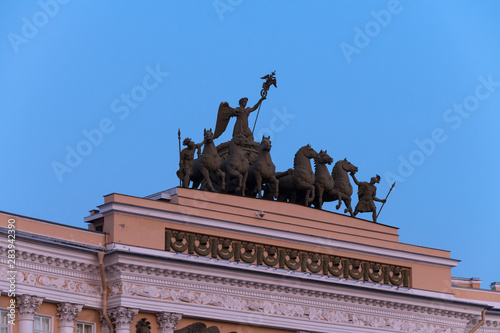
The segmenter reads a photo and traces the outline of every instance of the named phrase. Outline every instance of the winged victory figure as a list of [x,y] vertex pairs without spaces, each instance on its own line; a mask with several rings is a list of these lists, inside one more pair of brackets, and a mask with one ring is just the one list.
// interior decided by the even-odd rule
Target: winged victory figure
[[246,107],[249,98],[244,97],[239,100],[239,106],[235,108],[230,107],[227,102],[222,102],[219,107],[215,129],[214,135],[214,139],[218,138],[225,130],[231,117],[237,117],[233,132],[233,137],[236,137],[240,133],[244,135],[248,141],[254,141],[254,138],[252,132],[249,127],[248,122],[248,118],[251,112],[255,111],[266,97],[262,97],[253,107]]

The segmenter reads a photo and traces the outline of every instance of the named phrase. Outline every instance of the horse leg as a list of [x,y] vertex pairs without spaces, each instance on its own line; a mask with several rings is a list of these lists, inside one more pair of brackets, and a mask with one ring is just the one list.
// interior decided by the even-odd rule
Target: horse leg
[[241,191],[241,195],[243,196],[245,195],[246,185],[248,174],[248,172],[245,172],[243,175],[242,183],[241,187],[242,187]]
[[262,173],[261,175],[260,171],[256,171],[255,174],[255,178],[257,190],[257,196],[258,198],[262,198]]
[[203,174],[204,179],[202,182],[202,188],[203,186],[203,185],[207,184],[209,188],[212,192],[215,192],[215,190],[210,179],[210,176],[209,171],[207,168],[203,167],[201,170],[202,176]]
[[221,176],[222,184],[221,190],[224,192],[225,190],[225,173],[220,169],[217,170],[217,175],[220,175]]
[[342,201],[342,194],[337,190],[333,190],[336,194],[338,198],[338,204],[336,206],[336,210],[337,210],[341,207]]
[[308,206],[309,206],[309,203],[313,201],[315,198],[315,186],[309,184],[309,189],[307,190],[308,194],[306,192],[305,202],[306,200],[305,205]]
[[235,188],[235,193],[239,192],[241,190],[242,182],[242,175],[230,164],[229,163],[226,167],[227,175],[228,173],[230,177],[237,177],[238,179],[238,185],[236,189]]
[[323,199],[324,187],[322,186],[320,187],[315,187],[317,192],[319,192],[316,195],[316,199],[318,204],[316,208],[321,209],[322,209]]
[[356,216],[353,213],[351,204],[351,200],[350,196],[346,196],[346,200],[345,198],[344,202],[346,206],[347,207],[345,211],[344,211],[346,214],[346,210],[350,213],[351,216]]
[[311,193],[311,188],[307,188],[305,193],[304,200],[304,204],[305,206],[309,206],[309,200]]
[[270,182],[272,182],[275,189],[273,196],[277,198],[278,198],[279,194],[279,182],[277,178],[273,175],[272,174],[272,179],[271,177]]
[[[298,194],[297,192],[300,190],[305,190],[306,192],[304,198],[304,203],[307,207],[308,205],[310,200],[311,194],[312,194],[312,199],[314,199],[315,193],[314,194],[315,191],[314,186],[298,177],[294,180],[295,186],[294,192]],[[312,193],[311,192],[312,189]]]

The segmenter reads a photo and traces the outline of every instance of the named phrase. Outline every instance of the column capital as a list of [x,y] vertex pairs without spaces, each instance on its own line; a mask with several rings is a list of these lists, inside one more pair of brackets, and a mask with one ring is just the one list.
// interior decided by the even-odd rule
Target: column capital
[[119,306],[108,310],[108,315],[111,321],[116,329],[130,329],[130,325],[131,325],[134,318],[138,313],[140,309],[135,309],[123,307]]
[[99,312],[100,316],[101,328],[101,332],[104,333],[110,333],[110,329],[108,324],[104,316],[103,311],[101,311]]
[[34,318],[35,311],[38,310],[43,301],[44,298],[27,295],[22,295],[17,297],[17,306],[19,310],[19,320],[33,320]]
[[81,311],[84,305],[73,304],[68,302],[63,302],[58,304],[57,305],[57,312],[56,316],[58,317],[59,323],[59,327],[74,327],[74,322],[77,317]]
[[156,313],[158,324],[159,322],[159,332],[162,333],[173,333],[176,327],[175,327],[181,319],[182,318],[182,314],[178,313],[164,312],[159,312],[161,313]]

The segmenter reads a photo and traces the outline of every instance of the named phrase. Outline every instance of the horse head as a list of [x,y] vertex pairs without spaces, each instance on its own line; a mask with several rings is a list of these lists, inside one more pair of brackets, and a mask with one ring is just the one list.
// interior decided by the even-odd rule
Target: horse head
[[269,151],[271,150],[272,144],[271,146],[270,136],[267,137],[263,136],[260,145],[260,150],[265,151]]
[[212,129],[206,130],[205,128],[204,131],[204,139],[205,143],[209,143],[213,142],[213,134]]
[[318,157],[318,153],[309,145],[311,144],[307,144],[307,145],[302,147],[302,148],[298,150],[301,151],[304,156],[310,159],[312,158],[316,158]]
[[328,155],[327,150],[323,151],[324,150],[320,150],[317,157],[315,158],[315,162],[321,164],[329,164],[329,165],[333,162],[333,158]]
[[343,169],[348,172],[358,172],[358,167],[355,166],[345,159],[344,158],[342,165]]

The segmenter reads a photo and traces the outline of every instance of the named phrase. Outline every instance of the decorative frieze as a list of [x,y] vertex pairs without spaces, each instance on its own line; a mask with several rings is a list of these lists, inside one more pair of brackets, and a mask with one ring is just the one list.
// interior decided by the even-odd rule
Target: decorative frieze
[[[39,263],[64,268],[68,268],[79,271],[92,273],[98,271],[98,265],[94,264],[80,262],[75,260],[70,260],[63,258],[56,257],[43,255],[26,251],[16,250],[16,258],[18,258],[26,261],[30,261],[35,263]],[[4,251],[4,248],[0,246],[0,251]]]
[[52,288],[59,290],[71,292],[76,293],[80,293],[92,295],[101,295],[101,286],[94,284],[90,284],[84,281],[77,281],[77,280],[60,277],[56,277],[33,273],[27,272],[18,272],[16,278],[18,283],[26,284],[36,286]]
[[[244,297],[251,294],[260,298],[269,298],[283,300],[289,300],[291,296],[295,301],[304,305],[324,303],[325,307],[333,306],[327,301],[333,301],[345,309],[354,309],[360,305],[376,308],[395,310],[417,314],[440,316],[445,318],[472,319],[473,317],[470,313],[446,310],[434,307],[414,305],[399,302],[366,297],[359,297],[341,293],[308,289],[296,284],[290,285],[263,283],[232,278],[226,278],[205,274],[193,273],[168,269],[161,269],[137,265],[121,264],[114,264],[107,267],[110,273],[119,272],[146,272],[151,277],[147,278],[142,275],[133,276],[127,274],[127,280],[136,282],[121,282],[109,284],[110,296],[126,295],[127,296],[146,297],[150,299],[168,299],[191,302],[192,298],[182,289],[188,286],[201,293],[207,293],[214,292]],[[164,280],[162,276],[175,278],[180,280]],[[309,299],[298,298],[294,295],[314,297]],[[347,305],[342,306],[338,301]],[[252,290],[260,292],[255,294]],[[199,293],[194,293],[194,297]],[[162,287],[158,285],[169,286]],[[202,283],[209,282],[209,284]]]
[[171,230],[166,230],[165,241],[165,250],[215,258],[266,266],[333,276],[345,278],[399,286],[409,287],[411,279],[411,268],[367,261],[358,259],[335,256],[320,253],[303,251],[249,242],[244,242],[223,238]]
[[38,310],[43,301],[43,298],[27,295],[17,296],[17,306],[19,310],[19,320],[33,320],[36,310]]
[[277,316],[320,322],[329,322],[335,324],[371,327],[396,331],[438,333],[442,332],[455,333],[462,333],[464,324],[471,318],[469,314],[417,306],[410,306],[406,304],[341,295],[335,295],[334,300],[342,300],[353,306],[335,306],[331,303],[325,302],[314,302],[315,306],[311,306],[277,300],[259,300],[242,297],[233,296],[229,294],[219,294],[177,289],[156,287],[129,283],[124,283],[115,288],[119,295],[138,297],[144,297],[157,300],[188,303],[231,310],[252,312],[275,318]]
[[181,319],[182,318],[182,314],[178,313],[162,312],[156,314],[158,323],[159,323],[159,332],[162,333],[173,333],[176,326]]

